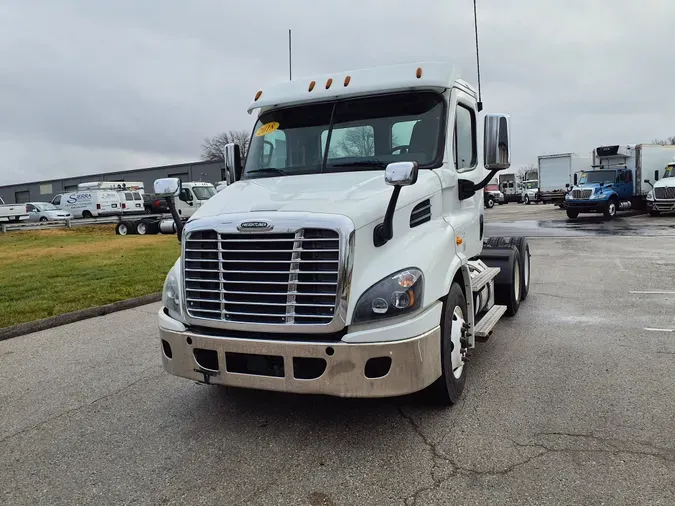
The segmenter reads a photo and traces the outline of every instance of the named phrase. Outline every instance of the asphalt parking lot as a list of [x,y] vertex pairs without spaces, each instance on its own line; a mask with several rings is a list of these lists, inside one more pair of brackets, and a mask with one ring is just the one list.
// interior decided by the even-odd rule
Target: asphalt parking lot
[[[463,401],[454,408],[441,410],[422,405],[419,397],[379,400],[347,400],[221,389],[169,376],[161,368],[155,304],[0,342],[0,502],[10,505],[105,504],[387,505],[484,504],[675,504],[675,257],[675,218],[658,220],[657,234],[601,233],[610,224],[594,223],[581,236],[532,238],[532,289],[516,317],[500,321],[492,338],[472,354]],[[541,228],[564,217],[564,211],[511,204],[486,211],[488,228],[528,229],[528,222],[542,222]],[[647,216],[622,219],[632,231]]]

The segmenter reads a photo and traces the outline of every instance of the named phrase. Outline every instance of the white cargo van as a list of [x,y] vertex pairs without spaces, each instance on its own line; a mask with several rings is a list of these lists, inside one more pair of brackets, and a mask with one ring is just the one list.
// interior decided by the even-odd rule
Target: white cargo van
[[57,195],[50,202],[60,209],[69,211],[74,218],[89,218],[101,216],[114,215],[122,213],[122,209],[120,197],[116,191],[104,190],[88,190],[84,191],[71,192]]
[[144,213],[145,209],[143,197],[141,193],[137,191],[119,191],[118,194],[120,198],[122,210],[122,214],[137,214]]

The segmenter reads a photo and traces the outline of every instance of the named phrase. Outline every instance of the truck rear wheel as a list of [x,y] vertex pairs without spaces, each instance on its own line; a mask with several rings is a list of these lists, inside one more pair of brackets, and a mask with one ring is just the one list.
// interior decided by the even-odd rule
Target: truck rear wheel
[[[499,245],[495,247],[491,247],[490,240],[484,245],[489,246],[477,257],[490,267],[500,267],[500,272],[495,278],[494,284],[495,292],[495,303],[499,305],[503,305],[507,307],[506,316],[514,316],[518,311],[522,295],[521,287],[523,266],[521,264],[521,254],[517,246],[507,243],[506,239],[502,238],[490,238],[495,239],[493,243]],[[528,276],[529,274],[529,263],[528,265]]]
[[460,400],[466,380],[464,355],[465,351],[464,330],[465,320],[468,316],[466,300],[463,292],[458,283],[453,282],[443,306],[443,314],[441,324],[441,377],[428,387],[427,392],[432,402],[443,405],[453,405]]

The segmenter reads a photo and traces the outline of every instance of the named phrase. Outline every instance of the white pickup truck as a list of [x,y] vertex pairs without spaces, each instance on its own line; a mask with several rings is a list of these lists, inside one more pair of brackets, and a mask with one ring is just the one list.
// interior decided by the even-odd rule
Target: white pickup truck
[[4,200],[0,196],[0,221],[14,221],[27,220],[29,217],[26,206],[25,204],[5,204]]
[[[510,167],[509,116],[493,114],[484,117],[483,168],[478,151],[480,101],[473,87],[460,78],[452,64],[416,63],[338,73],[282,83],[257,92],[248,112],[259,112],[244,168],[237,145],[226,146],[226,166],[233,182],[202,205],[177,232],[183,251],[165,280],[162,308],[158,311],[161,358],[166,372],[204,383],[259,389],[350,397],[386,397],[426,390],[435,401],[451,405],[460,399],[466,380],[466,357],[479,341],[486,340],[503,314],[514,316],[528,293],[530,282],[530,250],[525,238],[484,238],[483,189],[498,171]],[[174,199],[181,194],[179,179],[157,179],[154,193],[165,196],[176,216]]]

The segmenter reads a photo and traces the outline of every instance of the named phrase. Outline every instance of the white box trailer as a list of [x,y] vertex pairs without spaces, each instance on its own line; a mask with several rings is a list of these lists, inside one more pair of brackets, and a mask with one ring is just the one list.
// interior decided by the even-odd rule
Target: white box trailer
[[[666,166],[675,160],[675,145],[642,144],[637,146],[635,159],[636,169],[636,175],[635,179],[636,187],[635,195],[645,195],[652,189],[651,185],[655,183],[657,178],[654,172],[659,171],[662,175]],[[644,181],[649,179],[650,183]]]
[[552,203],[558,205],[564,203],[565,195],[568,190],[568,185],[572,185],[574,173],[584,170],[588,170],[593,163],[593,157],[592,153],[585,154],[569,153],[561,153],[559,154],[543,155],[538,157],[539,175],[539,200],[545,203]]

